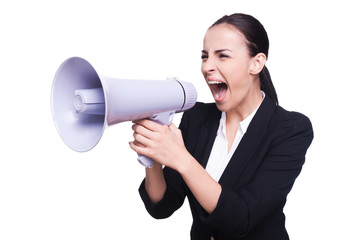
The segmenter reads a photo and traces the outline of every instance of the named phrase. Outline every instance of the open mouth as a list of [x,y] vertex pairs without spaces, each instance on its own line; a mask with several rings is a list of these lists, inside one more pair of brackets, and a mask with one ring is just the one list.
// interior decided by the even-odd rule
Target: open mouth
[[215,81],[209,81],[207,82],[209,86],[216,101],[221,101],[226,95],[228,88],[227,84],[223,83],[225,82]]

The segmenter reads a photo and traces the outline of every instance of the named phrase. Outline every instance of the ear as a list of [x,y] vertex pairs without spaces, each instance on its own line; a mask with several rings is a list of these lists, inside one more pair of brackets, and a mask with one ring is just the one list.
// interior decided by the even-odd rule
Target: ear
[[251,59],[251,61],[249,69],[249,73],[254,75],[259,74],[262,70],[266,62],[266,55],[263,53],[259,53]]

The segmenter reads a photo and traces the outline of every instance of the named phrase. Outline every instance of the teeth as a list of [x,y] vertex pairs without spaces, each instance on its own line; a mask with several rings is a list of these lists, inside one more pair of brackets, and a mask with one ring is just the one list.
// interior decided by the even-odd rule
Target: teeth
[[216,81],[208,81],[208,84],[221,84],[224,82]]

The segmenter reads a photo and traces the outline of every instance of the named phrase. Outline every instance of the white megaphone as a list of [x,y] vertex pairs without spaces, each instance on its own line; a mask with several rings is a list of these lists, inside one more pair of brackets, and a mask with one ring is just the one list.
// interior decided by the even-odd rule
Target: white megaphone
[[[118,79],[103,76],[99,76],[90,63],[84,59],[77,57],[73,57],[64,61],[57,71],[53,81],[51,98],[52,100],[52,112],[56,127],[63,141],[72,149],[79,152],[90,151],[100,140],[106,127],[121,122],[134,120],[148,118],[159,123],[168,125],[172,122],[174,113],[181,112],[193,107],[197,98],[197,94],[196,90],[192,84],[184,81],[179,81],[174,78],[166,80],[140,80]],[[153,163],[152,159],[139,155],[138,159],[141,164],[147,167],[151,167]]]

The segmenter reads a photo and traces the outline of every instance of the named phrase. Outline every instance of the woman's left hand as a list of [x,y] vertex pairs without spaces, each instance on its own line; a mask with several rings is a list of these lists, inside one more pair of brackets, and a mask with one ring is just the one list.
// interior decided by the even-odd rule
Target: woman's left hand
[[187,152],[186,148],[185,148],[181,132],[174,124],[168,126],[159,124],[147,119],[139,120],[133,122],[134,124],[132,128],[134,132],[134,141],[130,142],[130,146],[133,150],[139,154],[144,155],[151,158],[155,161],[161,164],[172,168],[176,170],[181,163],[181,161]]

